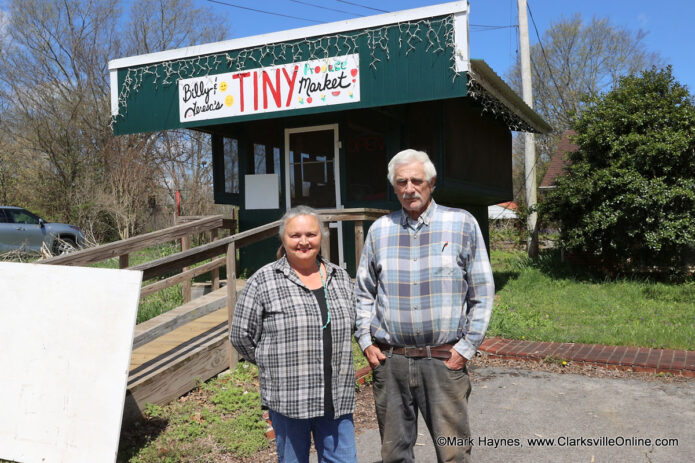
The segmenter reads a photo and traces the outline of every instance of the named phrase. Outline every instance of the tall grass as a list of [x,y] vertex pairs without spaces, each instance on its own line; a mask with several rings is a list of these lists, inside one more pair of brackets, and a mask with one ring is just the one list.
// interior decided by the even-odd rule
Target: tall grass
[[634,279],[599,280],[561,261],[553,251],[542,253],[537,261],[530,260],[521,252],[492,251],[491,256],[497,290],[497,294],[488,334],[510,338],[546,341],[587,343],[695,350],[695,282],[676,284]]
[[[180,283],[140,299],[136,323],[141,323],[157,316],[183,304],[183,298],[181,285]],[[134,266],[179,252],[180,249],[176,243],[167,243],[136,251],[129,255],[129,266]],[[112,258],[104,261],[92,264],[93,267],[102,268],[119,268],[118,258]],[[152,281],[142,283],[144,285],[152,283]],[[169,276],[165,274],[162,278]]]

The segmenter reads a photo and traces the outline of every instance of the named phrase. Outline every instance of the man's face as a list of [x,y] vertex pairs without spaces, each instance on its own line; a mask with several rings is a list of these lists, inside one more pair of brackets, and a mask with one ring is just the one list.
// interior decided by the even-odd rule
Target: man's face
[[429,182],[425,180],[426,176],[423,164],[417,160],[407,164],[403,164],[395,168],[394,175],[394,191],[403,207],[411,218],[415,220],[426,210],[431,201],[431,196],[436,178],[434,176]]

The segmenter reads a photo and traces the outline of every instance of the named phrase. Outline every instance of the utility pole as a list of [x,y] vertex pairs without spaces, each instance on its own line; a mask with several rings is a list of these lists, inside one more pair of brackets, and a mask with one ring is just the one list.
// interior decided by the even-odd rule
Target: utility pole
[[[529,257],[534,258],[538,257],[538,238],[536,204],[536,170],[535,138],[534,133],[525,132],[525,182],[526,202],[530,212],[527,218],[527,229],[528,233],[527,244],[527,250]],[[527,0],[517,0],[518,5],[520,49],[523,101],[532,109],[533,103],[530,58],[530,51],[528,31],[527,6]]]

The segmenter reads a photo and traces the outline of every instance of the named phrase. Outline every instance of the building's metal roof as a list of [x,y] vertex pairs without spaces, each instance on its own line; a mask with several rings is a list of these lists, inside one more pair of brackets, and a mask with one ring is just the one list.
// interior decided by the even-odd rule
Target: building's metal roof
[[[469,55],[468,28],[468,1],[457,1],[436,5],[306,27],[172,50],[112,60],[109,64],[111,83],[111,98],[112,114],[115,119],[119,116],[119,103],[126,102],[129,92],[119,88],[119,71],[141,68],[147,68],[132,86],[134,91],[140,88],[142,75],[158,75],[159,71],[153,68],[163,63],[180,62],[213,55],[277,46],[281,44],[304,39],[353,33],[357,31],[385,27],[400,26],[411,21],[429,22],[429,18],[443,17],[449,15],[453,18],[450,24],[454,31],[448,45],[451,55],[451,69],[454,77],[466,73],[469,77],[467,88],[453,90],[451,97],[469,96],[477,100],[485,111],[503,119],[510,130],[543,133],[551,132],[551,127],[536,113],[482,60],[470,60]],[[421,96],[412,92],[412,88],[406,88],[403,94],[414,100]],[[436,94],[422,96],[427,99],[441,99],[443,90]],[[393,104],[405,102],[397,99],[393,101],[379,101],[378,104]],[[157,85],[167,82],[155,82],[153,88],[157,90]],[[364,99],[366,105],[369,96],[365,94]]]
[[[482,60],[472,58],[469,74],[471,81],[469,85],[469,95],[479,100],[484,108],[497,114],[503,118],[513,130],[540,133],[547,133],[552,131],[552,127],[539,115],[531,108]],[[491,96],[493,101],[488,100]],[[499,103],[496,106],[495,101]]]

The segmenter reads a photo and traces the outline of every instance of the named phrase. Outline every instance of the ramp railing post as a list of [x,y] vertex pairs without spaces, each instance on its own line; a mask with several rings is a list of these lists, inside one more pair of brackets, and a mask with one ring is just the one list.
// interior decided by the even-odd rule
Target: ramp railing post
[[364,244],[364,222],[360,220],[355,222],[354,226],[355,238],[355,269],[358,268]]
[[[227,283],[227,299],[226,303],[228,312],[228,335],[231,331],[232,321],[237,294],[236,289],[236,249],[235,242],[231,242],[227,248],[226,261]],[[230,370],[234,370],[238,362],[238,353],[228,340],[229,360]]]
[[331,260],[331,256],[330,233],[330,227],[328,223],[324,223],[326,232],[324,236],[322,236],[321,245],[321,253],[322,257],[329,261]]
[[[211,291],[214,291],[220,288],[219,279],[219,268],[214,268],[211,273]],[[210,230],[210,240],[211,242],[216,240],[218,235],[218,229],[217,228]]]
[[[191,302],[191,279],[189,278],[182,282],[182,294],[184,303]],[[190,244],[191,242],[190,235],[186,235],[181,238],[181,247],[182,251],[186,251],[190,249]],[[188,271],[189,267],[182,268],[182,272]]]

